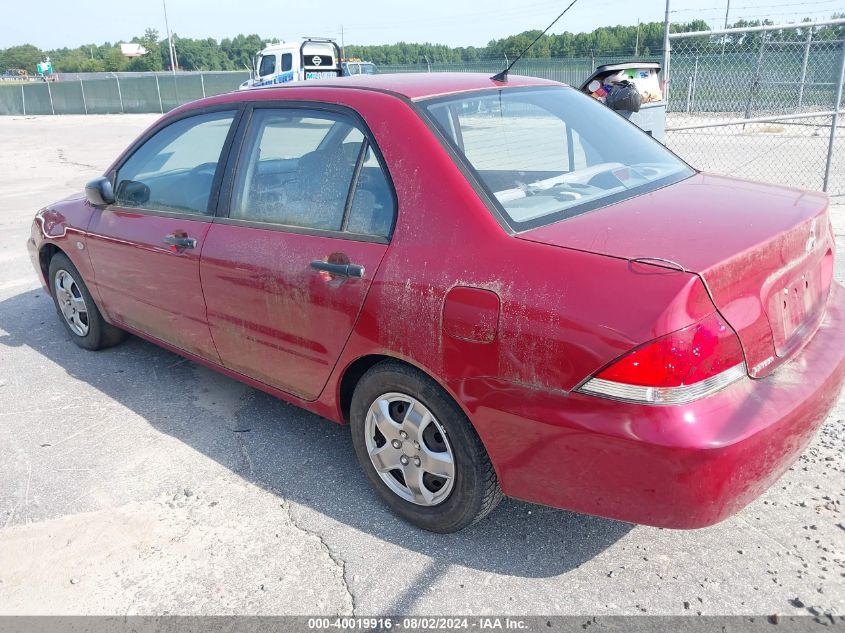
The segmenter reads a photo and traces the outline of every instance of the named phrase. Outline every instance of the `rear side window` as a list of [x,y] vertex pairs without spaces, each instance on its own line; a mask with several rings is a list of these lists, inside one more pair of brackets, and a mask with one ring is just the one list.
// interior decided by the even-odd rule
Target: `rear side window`
[[390,234],[395,213],[393,191],[385,172],[373,149],[359,130],[354,129],[346,139],[344,143],[366,143],[362,157],[353,198],[349,211],[345,230],[352,233],[385,236]]
[[276,60],[275,55],[266,55],[261,58],[259,70],[259,75],[262,76],[270,75],[274,73],[276,64]]
[[282,56],[282,64],[281,71],[284,72],[292,70],[292,59],[293,57],[291,53],[284,53]]
[[394,211],[393,194],[382,167],[365,137],[352,118],[341,114],[295,109],[255,109],[238,163],[229,218],[279,225],[387,237],[392,227]]
[[213,181],[225,141],[235,115],[234,111],[227,111],[187,117],[171,124],[156,133],[136,150],[118,170],[115,179],[115,195],[118,206],[187,213],[206,213]]

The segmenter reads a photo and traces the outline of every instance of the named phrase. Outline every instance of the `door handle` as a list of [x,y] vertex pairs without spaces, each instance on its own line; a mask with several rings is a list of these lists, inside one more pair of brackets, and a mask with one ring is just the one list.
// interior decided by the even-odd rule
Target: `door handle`
[[364,274],[365,270],[363,266],[352,264],[340,264],[330,263],[319,260],[315,260],[310,263],[312,269],[323,272],[327,272],[335,276],[355,278],[362,278]]
[[180,248],[195,248],[197,244],[197,239],[181,235],[171,234],[164,237],[164,242],[172,246]]

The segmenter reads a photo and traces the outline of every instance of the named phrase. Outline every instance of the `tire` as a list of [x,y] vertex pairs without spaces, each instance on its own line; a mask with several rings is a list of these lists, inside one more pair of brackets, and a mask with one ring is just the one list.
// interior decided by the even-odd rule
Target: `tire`
[[350,422],[353,444],[359,463],[378,493],[395,513],[420,528],[439,533],[448,533],[460,530],[482,519],[496,507],[502,498],[497,476],[487,453],[472,425],[453,399],[431,378],[413,367],[394,361],[385,361],[369,369],[357,384],[351,403]]
[[125,332],[111,325],[104,320],[78,270],[65,254],[58,252],[50,259],[48,276],[51,292],[59,319],[75,344],[87,350],[98,350],[112,346],[122,341],[125,337]]

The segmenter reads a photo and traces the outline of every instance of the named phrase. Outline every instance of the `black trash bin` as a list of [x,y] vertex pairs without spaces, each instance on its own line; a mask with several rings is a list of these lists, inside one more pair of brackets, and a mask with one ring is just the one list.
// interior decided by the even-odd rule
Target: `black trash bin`
[[[625,117],[659,141],[665,143],[666,102],[664,100],[641,103],[639,111],[616,110],[620,115]],[[622,71],[630,75],[635,74],[639,71],[645,71],[659,73],[661,68],[660,64],[652,62],[642,62],[632,61],[622,63],[602,65],[597,68],[580,87],[581,91],[590,94],[588,87],[592,81],[597,80],[603,84],[605,79]]]

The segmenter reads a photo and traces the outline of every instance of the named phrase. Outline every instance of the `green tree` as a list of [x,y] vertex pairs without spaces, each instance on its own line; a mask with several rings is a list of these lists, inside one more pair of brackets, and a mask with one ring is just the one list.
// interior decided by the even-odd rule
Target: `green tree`
[[132,42],[141,44],[146,49],[147,53],[140,57],[134,58],[128,65],[127,70],[138,71],[159,71],[163,69],[161,53],[161,48],[158,31],[152,28],[147,28],[143,37],[139,37],[133,38]]
[[221,41],[220,46],[221,50],[231,65],[232,69],[243,70],[245,66],[249,68],[252,66],[252,58],[259,51],[265,47],[266,41],[257,34],[246,35],[240,34],[231,39],[226,38]]
[[103,63],[105,71],[112,72],[117,72],[125,70],[129,63],[126,57],[122,53],[119,47],[112,47],[105,53]]
[[31,74],[35,74],[37,64],[41,61],[42,55],[42,51],[35,46],[28,44],[18,46],[14,46],[0,52],[0,72],[10,69],[24,69]]

